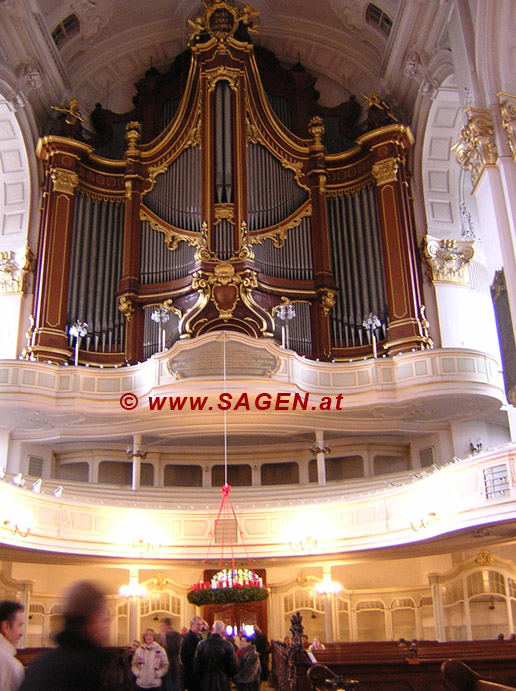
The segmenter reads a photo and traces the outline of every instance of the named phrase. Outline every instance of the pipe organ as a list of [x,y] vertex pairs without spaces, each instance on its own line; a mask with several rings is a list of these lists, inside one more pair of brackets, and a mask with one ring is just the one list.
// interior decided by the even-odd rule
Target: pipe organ
[[[232,329],[260,338],[282,338],[278,306],[293,305],[295,314],[288,325],[290,347],[303,355],[323,360],[364,358],[372,354],[371,331],[363,323],[372,312],[381,322],[375,333],[379,352],[386,355],[431,346],[422,312],[420,280],[406,162],[413,140],[409,128],[377,113],[369,127],[360,124],[360,107],[354,97],[333,109],[320,106],[314,80],[299,64],[287,71],[270,52],[251,43],[255,12],[225,0],[215,0],[202,7],[192,25],[190,45],[165,74],[151,68],[138,84],[133,110],[119,115],[97,105],[90,118],[96,133],[90,134],[61,120],[59,132],[41,138],[37,152],[45,167],[31,357],[60,363],[73,360],[69,328],[77,320],[88,323],[88,335],[81,343],[79,362],[107,366],[136,362],[182,338],[192,338],[215,329]],[[158,312],[168,317],[156,322]]]

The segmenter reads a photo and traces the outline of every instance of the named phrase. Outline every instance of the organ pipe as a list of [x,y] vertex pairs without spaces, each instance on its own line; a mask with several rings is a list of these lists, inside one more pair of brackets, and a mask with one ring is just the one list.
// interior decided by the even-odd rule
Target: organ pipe
[[293,171],[283,167],[280,161],[273,156],[264,146],[250,142],[247,148],[248,221],[249,231],[267,228],[286,219],[304,203],[308,197],[308,191],[298,185]]
[[332,340],[335,347],[356,347],[368,342],[362,324],[365,317],[371,312],[378,314],[383,326],[377,331],[377,338],[381,340],[385,338],[385,331],[388,319],[382,254],[374,191],[371,185],[352,194],[328,197],[328,220],[332,251],[332,269],[336,278],[337,288],[336,304],[331,315]]
[[[122,241],[124,218],[124,206],[115,202],[94,200],[82,194],[78,194],[76,200],[72,249],[72,270],[70,274],[67,314],[68,327],[77,320],[88,323],[88,334],[81,345],[83,349],[98,352],[120,352],[123,348],[123,317],[118,310],[115,296],[120,278],[121,270]],[[101,282],[99,276],[104,277]]]
[[165,172],[157,176],[155,184],[151,191],[145,195],[143,202],[150,210],[167,223],[179,229],[199,232],[201,224],[201,156],[198,147],[187,147],[169,166]]

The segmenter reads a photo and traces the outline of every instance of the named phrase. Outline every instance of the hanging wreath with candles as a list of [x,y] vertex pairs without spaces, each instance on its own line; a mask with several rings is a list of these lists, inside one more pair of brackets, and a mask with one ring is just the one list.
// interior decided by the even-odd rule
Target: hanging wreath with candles
[[[229,534],[231,557],[231,568],[223,568],[226,531],[224,529],[222,544],[221,569],[208,581],[200,580],[192,585],[187,594],[188,602],[198,606],[212,604],[251,602],[265,600],[268,596],[268,590],[263,584],[263,580],[253,571],[249,556],[246,549],[248,568],[237,568],[235,561],[230,530]],[[245,547],[237,518],[229,497],[231,487],[226,483],[222,488],[222,499],[208,551],[203,563],[202,574],[219,522],[222,516],[224,528],[228,525],[228,521],[233,519]]]
[[[252,602],[265,600],[268,596],[268,590],[263,584],[263,580],[253,570],[238,521],[230,499],[231,486],[227,483],[227,425],[226,410],[224,410],[224,458],[225,482],[222,488],[222,497],[221,502],[208,548],[201,570],[201,579],[192,585],[187,594],[188,602],[198,606],[212,604]],[[222,519],[222,539],[220,569],[209,581],[204,581],[202,576],[217,529]],[[248,564],[247,568],[237,568],[234,555],[232,531],[227,529],[232,521],[236,527],[236,533],[240,538],[245,550]],[[226,536],[229,543],[231,558],[230,568],[224,568],[224,552],[226,545]],[[224,392],[226,389],[226,334],[223,332],[223,340]]]

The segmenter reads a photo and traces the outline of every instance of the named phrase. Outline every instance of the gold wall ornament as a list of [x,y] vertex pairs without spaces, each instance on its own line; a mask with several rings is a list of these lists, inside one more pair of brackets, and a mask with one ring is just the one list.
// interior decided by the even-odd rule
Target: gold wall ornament
[[456,160],[463,169],[471,173],[473,187],[477,184],[484,170],[488,166],[495,165],[497,160],[497,150],[494,135],[494,131],[489,112],[485,110],[467,108],[465,112],[467,116],[467,124],[462,128],[459,140],[450,148],[455,152]]
[[509,94],[505,92],[499,92],[497,95],[498,97],[501,115],[502,125],[508,134],[508,138],[507,143],[511,151],[513,159],[516,159],[516,95]]
[[119,297],[118,304],[118,309],[124,316],[128,322],[130,321],[132,316],[135,311],[133,304],[132,298],[124,295]]
[[461,285],[470,285],[466,275],[466,266],[474,257],[474,241],[447,239],[439,239],[426,235],[423,241],[423,256],[429,266],[431,277],[433,283],[451,283]]
[[125,131],[125,138],[128,144],[128,146],[124,155],[125,158],[135,156],[139,153],[138,149],[138,145],[141,139],[141,124],[137,121],[131,121],[126,124]]
[[167,585],[169,581],[168,580],[162,572],[158,572],[155,577],[154,579],[154,583],[157,589],[160,590],[164,590]]
[[8,250],[0,252],[0,295],[13,294],[25,294],[27,287],[29,274],[33,272],[35,261],[34,256],[28,246],[17,250]]
[[308,129],[309,132],[314,141],[310,148],[312,150],[320,150],[325,151],[325,148],[322,142],[322,138],[325,132],[325,129],[322,118],[319,116],[313,116],[309,122]]
[[218,41],[222,42],[233,36],[241,23],[249,32],[257,33],[256,20],[260,13],[247,4],[241,7],[222,0],[203,0],[206,11],[197,15],[192,19],[188,19],[189,45],[195,44],[200,37],[202,33],[207,33]]
[[243,220],[241,222],[239,236],[239,250],[236,256],[237,259],[243,261],[247,259],[254,260],[254,252],[252,248],[252,243],[249,234],[247,223]]
[[390,158],[374,164],[372,168],[372,174],[376,182],[376,185],[379,186],[396,181],[399,164],[398,160],[394,158]]
[[79,185],[79,177],[75,172],[64,169],[55,168],[51,170],[51,177],[53,189],[56,193],[63,193],[71,195],[74,195]]
[[301,587],[302,585],[302,587],[307,585],[309,580],[309,575],[306,569],[302,569],[298,574],[296,580]]
[[475,559],[476,562],[481,565],[488,565],[492,563],[494,559],[489,551],[490,550],[484,550],[479,553]]
[[321,295],[321,307],[323,314],[327,317],[332,308],[334,307],[336,294],[333,290],[325,290]]

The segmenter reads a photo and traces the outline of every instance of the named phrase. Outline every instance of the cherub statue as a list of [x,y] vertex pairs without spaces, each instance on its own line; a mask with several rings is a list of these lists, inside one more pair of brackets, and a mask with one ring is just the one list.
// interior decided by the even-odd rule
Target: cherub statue
[[362,93],[360,94],[366,99],[369,111],[368,114],[368,124],[372,127],[379,127],[390,123],[388,121],[398,122],[397,118],[392,111],[390,106],[377,92],[373,92],[368,96]]
[[72,98],[69,102],[68,106],[51,106],[51,109],[56,111],[61,114],[59,119],[63,121],[59,133],[61,135],[70,137],[76,139],[82,139],[82,127],[81,123],[85,121],[79,109],[79,103],[77,98]]

